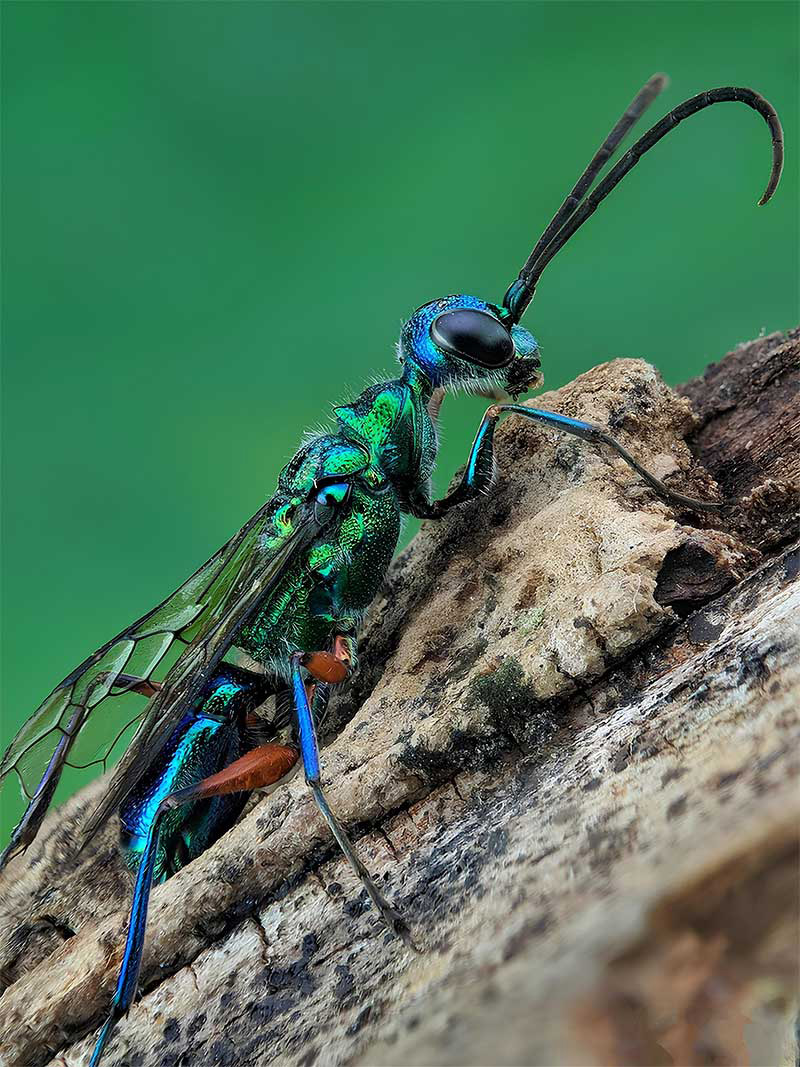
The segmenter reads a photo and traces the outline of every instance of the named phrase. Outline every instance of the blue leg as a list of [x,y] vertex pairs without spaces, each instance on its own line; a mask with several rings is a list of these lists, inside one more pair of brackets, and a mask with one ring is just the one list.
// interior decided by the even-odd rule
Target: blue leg
[[725,504],[692,498],[672,490],[645,468],[602,426],[555,413],[518,404],[494,404],[487,410],[474,441],[462,479],[456,488],[441,500],[432,502],[419,498],[412,500],[413,513],[422,518],[438,518],[452,507],[486,493],[492,484],[494,476],[493,436],[495,426],[503,414],[515,414],[544,423],[594,444],[611,448],[661,496],[666,500],[694,510],[719,511]]
[[319,808],[338,844],[388,928],[409,947],[416,950],[409,928],[398,912],[390,905],[379,890],[329,806],[320,783],[320,769],[318,747],[315,727],[302,667],[306,666],[314,677],[319,677],[315,670],[314,660],[320,655],[310,656],[296,652],[292,657],[291,668],[292,689],[301,751],[306,781]]
[[97,1067],[110,1034],[117,1021],[128,1012],[136,992],[141,962],[148,906],[158,848],[161,825],[166,809],[163,801],[159,806],[153,819],[138,869],[123,961],[108,1017],[100,1032],[88,1067]]
[[123,961],[108,1018],[100,1031],[89,1067],[97,1067],[109,1036],[118,1020],[127,1013],[135,996],[141,963],[148,907],[161,836],[168,814],[183,806],[235,794],[245,795],[254,789],[271,786],[286,776],[296,764],[298,756],[296,748],[269,742],[246,753],[228,766],[194,784],[173,791],[160,802],[152,820],[138,869]]
[[253,753],[266,754],[267,777],[280,775],[297,760],[296,750],[270,744],[240,756],[246,744],[247,716],[274,687],[268,678],[225,664],[205,689],[195,710],[185,716],[162,751],[156,764],[144,775],[135,792],[127,799],[120,812],[122,849],[130,866],[138,861],[130,918],[122,965],[107,1020],[100,1031],[89,1065],[97,1067],[115,1023],[127,1013],[135,996],[142,957],[151,886],[161,882],[205,850],[229,828],[246,802],[246,792],[259,786],[265,767],[254,767]]

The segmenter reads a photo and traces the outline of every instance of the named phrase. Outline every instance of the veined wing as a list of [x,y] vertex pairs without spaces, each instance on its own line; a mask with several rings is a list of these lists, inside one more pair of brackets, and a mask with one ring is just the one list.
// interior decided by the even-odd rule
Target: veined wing
[[307,510],[271,552],[255,551],[243,559],[235,581],[217,608],[202,619],[202,624],[187,648],[168,673],[161,689],[151,702],[141,725],[120,761],[107,791],[97,810],[86,825],[84,844],[125,798],[158,753],[179,721],[198,696],[241,629],[280,582],[288,565],[301,550],[313,542],[321,527],[312,510]]
[[[113,779],[110,790],[91,822],[90,832],[94,832],[132,786],[151,759],[227,650],[235,633],[277,581],[284,567],[304,543],[308,545],[319,528],[310,509],[302,512],[298,521],[276,527],[270,520],[276,503],[270,500],[232,538],[167,599],[110,640],[71,672],[49,695],[14,738],[0,762],[0,786],[15,775],[30,803],[0,858],[0,868],[34,839],[82,728],[102,704],[108,710],[131,690],[131,674],[148,681],[177,641],[187,646],[169,671],[160,690],[142,713],[140,726]],[[116,736],[127,727],[111,714],[109,723]]]

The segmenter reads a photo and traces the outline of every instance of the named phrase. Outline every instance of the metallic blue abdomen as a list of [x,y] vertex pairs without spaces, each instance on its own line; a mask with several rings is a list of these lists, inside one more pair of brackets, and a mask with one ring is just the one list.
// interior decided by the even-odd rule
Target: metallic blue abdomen
[[[154,817],[160,803],[169,793],[197,782],[223,768],[241,755],[243,750],[241,715],[244,705],[258,704],[264,680],[255,677],[255,681],[244,680],[243,673],[226,664],[209,685],[193,711],[183,717],[156,761],[120,809],[121,848],[127,865],[133,870],[137,868]],[[242,793],[196,801],[167,812],[163,817],[155,865],[154,882],[160,883],[199,855],[231,826],[242,810],[247,794]]]

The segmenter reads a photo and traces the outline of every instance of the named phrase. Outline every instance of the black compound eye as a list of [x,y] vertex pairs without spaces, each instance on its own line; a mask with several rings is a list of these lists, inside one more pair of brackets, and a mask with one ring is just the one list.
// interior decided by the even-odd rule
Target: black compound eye
[[513,341],[507,329],[492,314],[476,309],[464,309],[445,312],[436,317],[431,326],[431,337],[436,344],[445,351],[479,365],[491,368],[501,367],[510,361],[514,353]]

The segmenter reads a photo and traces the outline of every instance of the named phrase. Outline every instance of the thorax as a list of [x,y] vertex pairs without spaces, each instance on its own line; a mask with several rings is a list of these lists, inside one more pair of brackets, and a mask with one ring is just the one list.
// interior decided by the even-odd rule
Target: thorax
[[437,448],[436,431],[427,409],[428,394],[401,379],[379,384],[368,388],[354,402],[334,408],[342,435],[357,442],[369,452],[372,465],[392,485],[403,507],[410,488],[427,480],[433,468]]

